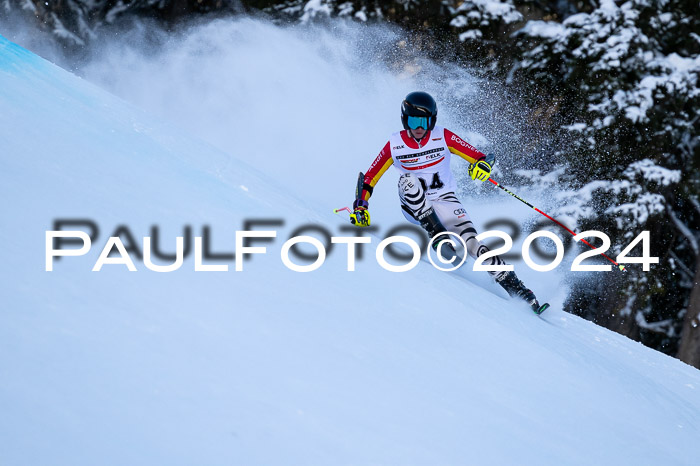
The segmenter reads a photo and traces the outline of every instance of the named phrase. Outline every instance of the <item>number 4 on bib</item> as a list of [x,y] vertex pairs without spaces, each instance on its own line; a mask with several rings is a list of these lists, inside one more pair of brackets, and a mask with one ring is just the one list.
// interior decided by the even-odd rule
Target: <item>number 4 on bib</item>
[[430,187],[424,178],[420,177],[419,176],[419,180],[422,186],[424,191],[440,189],[444,187],[444,184],[440,178],[438,173],[434,173]]

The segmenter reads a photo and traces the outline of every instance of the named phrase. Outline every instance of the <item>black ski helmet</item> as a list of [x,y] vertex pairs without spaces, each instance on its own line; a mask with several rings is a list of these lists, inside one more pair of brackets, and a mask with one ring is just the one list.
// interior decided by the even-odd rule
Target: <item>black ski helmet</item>
[[428,126],[427,130],[431,130],[435,127],[437,114],[438,112],[437,105],[432,96],[425,92],[419,91],[408,94],[403,101],[401,107],[401,118],[404,129],[409,130],[408,123],[408,116],[428,117]]

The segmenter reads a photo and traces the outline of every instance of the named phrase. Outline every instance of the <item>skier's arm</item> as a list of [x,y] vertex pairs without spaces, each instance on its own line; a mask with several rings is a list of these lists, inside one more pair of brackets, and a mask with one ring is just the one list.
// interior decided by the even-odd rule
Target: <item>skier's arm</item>
[[476,149],[461,138],[447,129],[445,129],[445,141],[450,152],[461,157],[471,164],[475,163],[486,158],[486,155]]
[[366,173],[361,187],[358,190],[358,196],[353,205],[354,210],[350,217],[352,223],[363,228],[370,225],[370,218],[368,210],[368,200],[372,194],[374,187],[381,177],[393,163],[393,159],[391,156],[391,149],[390,142],[387,143],[375,159]]
[[365,175],[363,187],[359,199],[366,201],[371,197],[374,188],[379,180],[393,163],[393,159],[391,155],[391,149],[390,142],[387,142],[367,171]]
[[445,128],[445,141],[450,152],[461,157],[470,163],[469,170],[469,174],[472,179],[482,181],[489,179],[492,167],[490,162],[486,160],[486,155],[481,152],[450,131]]

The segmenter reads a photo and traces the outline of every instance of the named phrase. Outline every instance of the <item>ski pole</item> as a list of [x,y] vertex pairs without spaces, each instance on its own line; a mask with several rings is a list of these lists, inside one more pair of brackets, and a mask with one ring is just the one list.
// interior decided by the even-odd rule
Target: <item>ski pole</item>
[[[359,173],[357,182],[355,195],[356,199],[360,199],[363,190],[364,182],[364,173],[360,172]],[[353,212],[348,206],[332,210],[336,215],[340,212],[346,210],[351,216]]]
[[[523,199],[491,178],[487,181],[489,181],[499,188],[522,202],[539,213],[551,220],[563,228],[567,231],[574,236],[576,236],[575,232],[567,227],[563,224]],[[601,253],[601,255],[614,264],[622,271],[626,271],[626,268],[622,265],[619,264],[604,253]],[[597,249],[597,248],[584,239],[579,240],[593,249]]]

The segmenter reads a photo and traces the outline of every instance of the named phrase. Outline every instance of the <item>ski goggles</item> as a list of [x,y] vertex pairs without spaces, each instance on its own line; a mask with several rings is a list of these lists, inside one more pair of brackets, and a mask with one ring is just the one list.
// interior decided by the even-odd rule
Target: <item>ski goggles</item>
[[408,116],[407,123],[408,127],[412,129],[416,129],[420,127],[427,130],[429,126],[429,117]]

